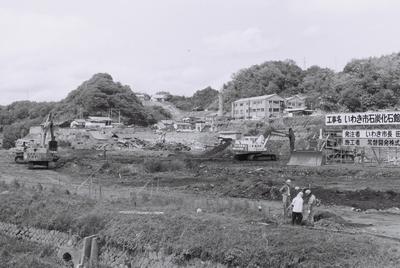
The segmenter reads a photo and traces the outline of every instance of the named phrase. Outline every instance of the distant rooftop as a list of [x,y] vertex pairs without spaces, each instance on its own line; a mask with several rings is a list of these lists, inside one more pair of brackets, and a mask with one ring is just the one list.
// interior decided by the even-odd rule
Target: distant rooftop
[[281,98],[279,95],[275,94],[268,94],[270,95],[265,95],[252,97],[239,99],[233,102],[244,101],[249,101],[253,100],[266,99],[276,96],[280,97]]
[[92,116],[87,117],[90,119],[88,120],[99,121],[111,121],[113,120],[109,117],[102,117]]
[[297,97],[303,100],[306,99],[306,96],[300,95],[298,94],[290,97],[284,98],[287,100],[291,100]]

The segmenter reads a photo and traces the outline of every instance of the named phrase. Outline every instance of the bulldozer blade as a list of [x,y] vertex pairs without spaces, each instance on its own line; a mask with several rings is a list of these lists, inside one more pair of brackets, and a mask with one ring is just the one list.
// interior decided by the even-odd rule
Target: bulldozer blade
[[318,151],[293,151],[291,155],[290,159],[287,165],[292,166],[311,166],[311,167],[315,166],[319,166],[323,165],[323,161],[324,157],[323,158],[323,153]]

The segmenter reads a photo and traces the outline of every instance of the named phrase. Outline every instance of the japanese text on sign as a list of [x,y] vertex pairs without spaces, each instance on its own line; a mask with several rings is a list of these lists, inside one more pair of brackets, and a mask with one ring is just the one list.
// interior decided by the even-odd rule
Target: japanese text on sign
[[351,146],[372,147],[400,147],[400,139],[371,139],[353,138],[355,139],[349,138],[344,138],[343,141],[343,145],[346,146]]
[[375,125],[400,124],[400,112],[371,112],[369,113],[354,113],[332,114],[327,114],[325,117],[325,124],[328,126],[351,125]]
[[343,130],[342,133],[342,137],[345,138],[361,138],[365,139],[380,138],[399,138],[400,140],[400,129],[374,129],[372,130]]

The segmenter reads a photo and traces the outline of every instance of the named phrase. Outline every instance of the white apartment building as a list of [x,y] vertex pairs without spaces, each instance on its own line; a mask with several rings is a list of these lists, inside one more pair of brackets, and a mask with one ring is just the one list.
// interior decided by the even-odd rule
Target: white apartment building
[[254,97],[240,99],[232,102],[231,116],[235,119],[259,119],[268,118],[281,115],[283,112],[285,105],[285,99],[276,94],[272,94],[270,95],[266,95]]

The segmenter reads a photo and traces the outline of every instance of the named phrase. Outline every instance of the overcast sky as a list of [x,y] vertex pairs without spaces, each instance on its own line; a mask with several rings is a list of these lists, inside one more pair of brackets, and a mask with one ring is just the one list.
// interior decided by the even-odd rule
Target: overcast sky
[[182,95],[192,95],[195,91],[210,85],[218,89],[239,69],[270,60],[294,59],[301,67],[315,65],[341,70],[346,62],[352,59],[400,52],[400,1],[394,0],[149,0],[34,0],[0,0],[0,104],[8,104],[16,100],[60,100],[95,73],[104,72],[111,74],[116,81],[130,85],[133,90],[151,93],[163,90]]

